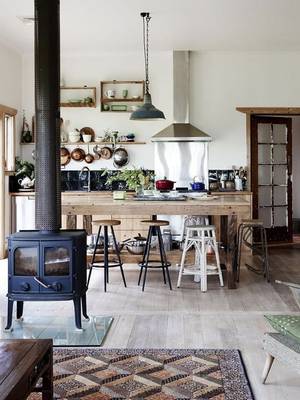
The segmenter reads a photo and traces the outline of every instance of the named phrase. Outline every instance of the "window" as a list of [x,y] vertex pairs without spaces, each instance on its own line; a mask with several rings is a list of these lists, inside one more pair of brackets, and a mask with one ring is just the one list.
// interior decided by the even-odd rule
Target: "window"
[[17,110],[1,105],[0,106],[0,156],[4,162],[1,166],[5,172],[14,172],[15,168],[15,117],[17,113]]

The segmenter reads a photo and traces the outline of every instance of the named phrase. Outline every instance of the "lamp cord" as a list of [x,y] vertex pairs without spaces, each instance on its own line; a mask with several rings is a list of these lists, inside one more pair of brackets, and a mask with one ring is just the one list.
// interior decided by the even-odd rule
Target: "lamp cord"
[[143,39],[144,53],[145,73],[145,91],[148,95],[149,91],[149,23],[151,18],[149,14],[150,13],[145,13],[145,15],[143,15]]

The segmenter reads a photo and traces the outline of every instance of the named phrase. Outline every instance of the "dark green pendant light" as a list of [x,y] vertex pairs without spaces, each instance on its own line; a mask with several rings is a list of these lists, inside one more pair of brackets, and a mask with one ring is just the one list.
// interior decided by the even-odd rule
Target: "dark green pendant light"
[[151,95],[149,91],[149,23],[151,18],[149,13],[144,12],[140,14],[143,19],[143,42],[144,48],[145,70],[145,85],[144,104],[131,114],[130,119],[133,120],[142,120],[161,119],[165,119],[164,113],[156,108],[152,103]]

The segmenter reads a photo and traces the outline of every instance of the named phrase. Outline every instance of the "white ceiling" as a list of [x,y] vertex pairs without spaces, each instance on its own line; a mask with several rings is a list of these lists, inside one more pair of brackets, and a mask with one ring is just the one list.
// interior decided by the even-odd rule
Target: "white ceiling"
[[[101,51],[134,51],[141,48],[142,19],[139,15],[141,11],[150,11],[152,15],[150,30],[151,48],[157,50],[187,49],[196,50],[300,50],[300,0],[149,0],[61,0],[61,46],[62,52],[71,53],[97,53]],[[31,52],[33,47],[33,26],[26,26],[16,16],[33,16],[33,0],[0,0],[0,41],[14,48],[23,53]]]

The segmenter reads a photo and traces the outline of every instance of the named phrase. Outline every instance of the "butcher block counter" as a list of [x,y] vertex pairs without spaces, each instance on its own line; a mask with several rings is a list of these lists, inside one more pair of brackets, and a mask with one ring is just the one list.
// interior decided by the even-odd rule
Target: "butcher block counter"
[[[233,263],[233,253],[238,225],[241,220],[251,218],[252,200],[251,193],[247,192],[217,193],[217,198],[201,200],[188,199],[185,201],[138,201],[134,199],[132,195],[128,195],[126,200],[113,200],[112,193],[94,192],[62,192],[62,205],[63,227],[68,228],[85,228],[90,234],[92,231],[92,220],[99,218],[120,218],[122,222],[120,230],[122,225],[129,224],[128,231],[133,232],[133,234],[140,233],[144,234],[140,220],[158,215],[208,215],[213,217],[213,221],[217,228],[221,241],[226,244],[227,251],[226,258],[227,279],[229,288],[236,288],[235,273]],[[12,194],[12,199],[19,194]],[[31,197],[33,193],[29,194],[26,195]],[[124,238],[119,235],[119,240]]]

